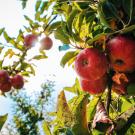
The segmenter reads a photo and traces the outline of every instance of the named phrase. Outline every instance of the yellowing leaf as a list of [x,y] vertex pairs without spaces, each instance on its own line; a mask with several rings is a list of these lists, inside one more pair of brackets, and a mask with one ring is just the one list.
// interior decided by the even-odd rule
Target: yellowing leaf
[[44,133],[46,134],[44,135],[52,135],[48,125],[46,121],[43,121],[42,125]]
[[11,58],[12,58],[13,55],[15,55],[15,53],[12,49],[8,49],[5,53],[4,57],[10,56],[8,57]]
[[64,91],[61,91],[58,97],[57,106],[57,118],[60,124],[60,125],[67,126],[71,126],[73,118],[72,114],[68,105],[66,99]]
[[72,105],[71,109],[74,116],[74,122],[72,128],[73,133],[76,135],[90,135],[88,128],[88,125],[86,112],[86,108],[88,101],[88,99],[89,95],[83,94],[81,95],[79,95],[77,99],[77,100],[74,101],[74,103],[72,103]]

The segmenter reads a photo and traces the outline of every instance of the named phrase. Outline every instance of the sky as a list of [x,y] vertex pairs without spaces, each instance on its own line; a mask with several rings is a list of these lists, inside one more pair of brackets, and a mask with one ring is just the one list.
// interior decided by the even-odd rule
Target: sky
[[[55,81],[55,89],[57,94],[62,90],[64,86],[72,86],[72,85],[74,82],[76,75],[72,68],[73,67],[68,67],[62,68],[59,63],[62,57],[65,53],[66,52],[59,52],[58,50],[58,46],[61,45],[61,41],[60,43],[59,41],[54,39],[53,34],[51,37],[53,40],[53,48],[50,50],[45,52],[47,53],[48,59],[43,60],[36,62],[37,67],[36,68],[36,76],[34,76],[30,78],[28,83],[25,84],[25,87],[29,93],[35,90],[39,90],[41,85],[45,80],[49,79],[53,81]],[[12,36],[16,36],[19,30],[19,29],[23,28],[24,25],[27,25],[27,23],[24,18],[23,16],[26,15],[33,19],[34,15],[34,4],[33,0],[29,0],[28,4],[27,2],[27,7],[24,11],[23,9],[22,11],[21,2],[17,0],[0,0],[0,28],[5,27],[6,30],[12,38]],[[9,99],[2,96],[0,96],[0,115],[11,112],[10,111],[12,106]],[[37,52],[33,50],[32,53],[33,53]],[[0,40],[4,40],[2,39],[0,39]]]

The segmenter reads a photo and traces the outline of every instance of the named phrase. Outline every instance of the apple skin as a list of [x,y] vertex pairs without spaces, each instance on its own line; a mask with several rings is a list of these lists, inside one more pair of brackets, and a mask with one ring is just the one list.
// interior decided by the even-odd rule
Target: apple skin
[[115,70],[115,71],[122,72],[133,72],[135,69],[135,42],[134,40],[124,36],[117,36],[113,38],[108,41],[107,46],[107,50],[110,61],[111,68]]
[[108,68],[108,62],[106,57],[104,53],[100,52],[98,49],[94,48],[87,48],[83,50],[77,55],[75,62],[75,70],[78,75],[83,79],[88,80],[96,80],[100,78],[107,72]]
[[41,38],[40,45],[41,43],[41,48],[39,49],[44,50],[50,50],[52,48],[53,44],[53,42],[51,38],[50,37],[46,37],[42,39]]
[[80,81],[81,87],[83,91],[89,92],[89,93],[94,95],[95,94],[102,94],[100,93],[104,92],[105,89],[107,85],[107,79],[108,81],[106,73],[104,76],[97,80],[88,80],[80,79]]
[[24,80],[22,76],[18,74],[16,75],[12,78],[11,77],[11,82],[12,86],[16,89],[20,89],[23,88],[24,84]]
[[11,86],[11,81],[9,79],[8,81],[4,83],[0,83],[0,90],[3,92],[7,92],[11,90],[12,84]]
[[29,49],[34,46],[35,42],[36,42],[38,37],[36,37],[38,36],[33,34],[29,34],[25,36],[24,39],[24,46],[28,49]]
[[7,71],[5,70],[0,70],[0,83],[4,83],[8,81],[9,80],[9,76]]

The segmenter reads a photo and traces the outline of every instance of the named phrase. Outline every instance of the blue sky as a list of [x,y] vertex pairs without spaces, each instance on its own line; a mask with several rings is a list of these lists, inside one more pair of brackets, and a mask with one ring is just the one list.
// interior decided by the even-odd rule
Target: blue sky
[[[60,60],[64,54],[66,52],[59,52],[58,50],[58,46],[62,44],[61,43],[53,38],[53,34],[52,36],[53,42],[53,47],[50,51],[46,51],[46,53],[49,58],[44,60],[39,61],[35,63],[37,65],[36,72],[36,76],[30,78],[28,83],[25,84],[25,87],[29,93],[40,88],[41,83],[42,83],[47,79],[49,79],[55,81],[56,87],[55,85],[56,93],[58,93],[65,86],[71,86],[74,82],[75,77],[76,75],[72,68],[66,67],[63,69],[60,65]],[[27,15],[32,18],[34,17],[34,0],[29,0],[27,7],[24,11],[23,9],[22,11],[21,2],[17,0],[1,0],[0,3],[0,28],[3,27],[5,27],[7,32],[12,36],[16,36],[20,28],[23,28],[24,25],[27,25],[27,23],[24,18],[23,16],[24,14]],[[0,115],[10,112],[11,107],[10,100],[4,97],[0,96]],[[34,49],[33,52],[31,53],[34,53]]]

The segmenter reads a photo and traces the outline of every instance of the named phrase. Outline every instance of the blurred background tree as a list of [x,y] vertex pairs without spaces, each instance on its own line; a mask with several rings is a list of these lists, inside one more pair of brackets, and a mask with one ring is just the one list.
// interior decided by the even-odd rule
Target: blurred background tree
[[51,121],[51,117],[48,114],[49,110],[51,110],[52,111],[55,105],[53,98],[53,94],[54,88],[55,85],[53,81],[47,80],[46,82],[41,85],[41,89],[40,91],[36,91],[32,93],[28,94],[25,89],[20,91],[15,91],[9,94],[10,97],[13,101],[13,110],[12,108],[13,114],[13,119],[7,124],[6,128],[7,129],[0,134],[4,135],[41,135],[42,133],[42,131],[41,124],[43,120],[48,121],[48,122]]

